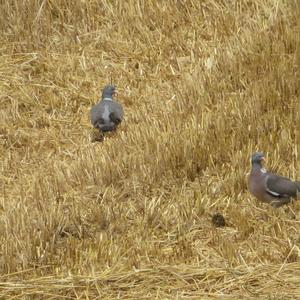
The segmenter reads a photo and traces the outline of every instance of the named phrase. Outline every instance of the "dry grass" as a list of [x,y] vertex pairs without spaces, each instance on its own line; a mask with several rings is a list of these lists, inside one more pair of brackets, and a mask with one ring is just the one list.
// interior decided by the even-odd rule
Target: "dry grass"
[[[268,168],[292,178],[300,178],[300,103],[300,6],[298,0],[208,1],[185,0],[179,1],[130,1],[7,0],[0,3],[1,52],[0,65],[1,200],[0,205],[0,299],[290,299],[300,299],[300,203],[276,210],[253,199],[247,190],[246,178],[250,168],[249,157],[256,149],[268,153]],[[117,132],[100,143],[91,143],[93,131],[89,122],[89,108],[98,100],[102,86],[111,81],[119,87],[119,100],[125,107],[126,119]],[[214,228],[210,217],[218,211],[226,217],[226,227]]]

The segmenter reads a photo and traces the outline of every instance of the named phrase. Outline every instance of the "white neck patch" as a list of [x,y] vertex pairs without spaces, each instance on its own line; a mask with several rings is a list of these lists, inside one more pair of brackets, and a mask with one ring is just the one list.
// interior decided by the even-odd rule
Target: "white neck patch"
[[267,173],[267,170],[265,168],[261,168],[260,171],[263,173]]
[[113,99],[108,97],[106,97],[101,100],[113,101]]

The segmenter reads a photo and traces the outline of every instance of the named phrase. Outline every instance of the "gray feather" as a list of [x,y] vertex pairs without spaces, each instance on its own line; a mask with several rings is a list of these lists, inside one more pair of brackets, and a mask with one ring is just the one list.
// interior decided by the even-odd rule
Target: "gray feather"
[[272,174],[269,174],[266,180],[266,190],[271,193],[272,193],[273,196],[280,197],[296,197],[297,195],[298,188],[297,183],[292,181],[288,178]]
[[267,172],[262,166],[262,161],[264,158],[263,152],[257,152],[252,155],[251,161],[252,167],[248,181],[249,192],[259,200],[270,204],[274,207],[279,207],[283,205],[287,204],[294,198],[295,200],[300,193],[300,181],[293,181],[288,178],[280,176]]
[[118,125],[123,121],[124,113],[122,105],[112,99],[113,94],[115,87],[113,86],[106,86],[103,91],[102,96],[102,100],[91,108],[91,122],[93,126],[101,131],[111,131],[117,128]]

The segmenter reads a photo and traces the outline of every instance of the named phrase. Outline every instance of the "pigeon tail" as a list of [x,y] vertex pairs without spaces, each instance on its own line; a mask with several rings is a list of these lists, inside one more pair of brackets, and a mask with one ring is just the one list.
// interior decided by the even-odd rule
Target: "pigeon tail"
[[103,132],[112,131],[116,129],[116,125],[112,123],[108,124],[101,124],[103,125],[99,126],[99,130]]

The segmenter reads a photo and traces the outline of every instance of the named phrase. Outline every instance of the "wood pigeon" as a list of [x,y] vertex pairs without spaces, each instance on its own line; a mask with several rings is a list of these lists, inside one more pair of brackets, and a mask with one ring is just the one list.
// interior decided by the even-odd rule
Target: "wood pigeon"
[[249,192],[259,200],[270,204],[276,208],[281,206],[290,202],[292,198],[297,198],[298,193],[300,195],[300,181],[291,181],[290,179],[267,172],[262,166],[262,162],[264,159],[264,154],[261,152],[257,152],[252,155],[251,163],[252,169],[248,181]]
[[116,91],[116,87],[112,85],[108,85],[103,88],[102,95],[100,102],[95,105],[91,108],[91,122],[94,127],[98,129],[101,132],[114,131],[123,119],[124,114],[123,107],[117,102],[112,99]]

